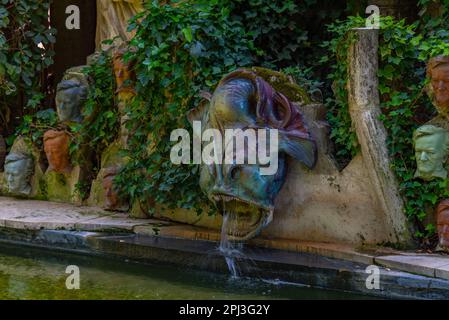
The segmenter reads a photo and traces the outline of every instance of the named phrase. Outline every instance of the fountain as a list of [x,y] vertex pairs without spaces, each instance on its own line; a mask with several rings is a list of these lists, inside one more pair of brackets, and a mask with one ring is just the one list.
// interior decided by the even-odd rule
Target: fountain
[[[204,95],[207,101],[191,112],[188,117],[193,126],[196,121],[201,122],[202,130],[213,129],[220,132],[221,136],[225,136],[226,131],[238,129],[268,130],[271,139],[272,129],[278,133],[276,153],[276,172],[269,174],[262,173],[264,166],[259,159],[253,163],[248,162],[250,152],[265,148],[271,152],[271,148],[266,148],[266,141],[258,140],[255,146],[248,143],[239,144],[238,140],[240,136],[235,138],[236,144],[232,142],[227,145],[225,138],[223,150],[234,150],[234,156],[230,164],[226,154],[220,155],[225,158],[215,163],[201,165],[200,187],[223,215],[222,237],[221,250],[229,254],[237,248],[230,248],[229,241],[245,241],[255,237],[273,220],[274,202],[285,180],[287,171],[287,157],[289,156],[297,160],[309,169],[313,169],[317,161],[317,146],[309,131],[298,105],[290,99],[302,103],[306,98],[299,95],[281,93],[270,84],[271,79],[278,79],[281,83],[290,81],[280,73],[260,68],[240,69],[224,77],[212,95]],[[240,163],[236,159],[239,154],[244,154],[245,163]]]

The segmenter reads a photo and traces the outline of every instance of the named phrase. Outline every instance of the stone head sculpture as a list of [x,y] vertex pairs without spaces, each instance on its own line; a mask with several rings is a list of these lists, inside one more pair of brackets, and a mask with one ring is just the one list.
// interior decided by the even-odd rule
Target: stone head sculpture
[[5,175],[8,189],[12,194],[21,195],[29,195],[31,191],[30,179],[33,174],[34,170],[34,162],[31,156],[26,154],[13,152],[8,155],[5,160]]
[[102,185],[105,193],[105,197],[104,208],[108,210],[121,210],[128,206],[120,198],[114,184],[114,180],[115,176],[119,173],[119,167],[115,166],[111,166],[106,168],[104,172]]
[[59,121],[64,122],[80,122],[83,120],[82,113],[82,108],[87,97],[88,90],[87,86],[80,81],[75,79],[70,79],[68,80],[63,80],[59,83],[57,87],[56,100],[56,105]]
[[427,75],[430,80],[429,85],[427,89],[429,96],[438,113],[446,117],[449,117],[449,56],[438,56],[429,60],[427,67]]
[[69,152],[70,136],[64,131],[50,130],[45,132],[43,139],[44,141],[44,149],[49,165],[48,171],[54,171],[60,173],[70,173],[72,169],[69,156]]
[[[278,139],[274,140],[276,145],[277,159],[276,170],[268,174],[264,174],[262,169],[267,167],[258,159],[251,163],[247,160],[243,163],[235,161],[238,154],[244,152],[249,159],[250,153],[267,147],[264,140],[258,138],[252,147],[248,144],[246,150],[239,149],[236,142],[233,147],[228,148],[230,140],[223,143],[222,161],[201,165],[200,186],[210,199],[224,215],[224,221],[236,227],[227,231],[230,240],[246,240],[255,236],[273,220],[274,202],[286,178],[286,160],[288,156],[301,162],[309,169],[313,168],[317,159],[316,145],[308,131],[302,115],[297,105],[293,103],[284,95],[276,90],[254,71],[242,69],[229,74],[221,80],[212,96],[208,97],[208,101],[189,114],[189,120],[195,125],[194,121],[201,121],[202,133],[211,128],[224,137],[230,129],[253,130],[258,137],[258,132],[267,132],[271,136],[276,130]],[[236,156],[230,161],[226,161],[228,149],[234,151]]]
[[415,155],[417,166],[417,170],[414,176],[428,181],[437,178],[447,178],[447,170],[443,167],[449,154],[449,133],[442,128],[431,125],[424,125],[415,130],[413,137],[415,151]]
[[439,240],[439,246],[438,244],[439,249],[444,249],[449,250],[449,199],[443,199],[438,205],[436,210],[437,220],[437,229]]

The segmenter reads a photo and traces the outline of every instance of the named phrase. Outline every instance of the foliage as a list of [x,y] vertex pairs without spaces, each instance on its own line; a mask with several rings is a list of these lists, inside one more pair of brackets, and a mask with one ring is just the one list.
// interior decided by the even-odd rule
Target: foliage
[[344,1],[338,1],[332,5],[329,1],[311,0],[302,1],[286,0],[228,0],[221,3],[230,10],[231,19],[242,23],[246,31],[251,35],[256,47],[264,52],[256,60],[256,64],[274,68],[283,68],[289,66],[299,65],[304,66],[306,62],[311,62],[315,59],[307,59],[313,56],[319,48],[317,44],[322,39],[324,31],[320,26],[337,18],[343,13],[345,6]]
[[298,84],[305,89],[306,89],[309,94],[314,100],[318,100],[319,102],[323,99],[321,89],[325,83],[315,79],[314,78],[312,67],[307,68],[303,68],[298,66],[291,66],[285,68],[280,71],[288,76],[292,77],[293,81]]
[[449,25],[448,17],[449,13],[449,0],[419,0],[418,5],[421,9],[419,13],[420,18],[422,27],[422,30],[428,34],[432,34],[437,33],[442,29],[447,28]]
[[[438,201],[449,196],[448,180],[438,180],[430,182],[424,182],[414,178],[416,166],[412,140],[413,131],[420,125],[431,119],[435,114],[434,109],[424,92],[424,88],[427,83],[425,76],[425,63],[429,58],[439,54],[446,54],[449,39],[446,32],[428,30],[417,23],[409,25],[403,21],[396,21],[391,17],[381,18],[381,24],[379,44],[379,87],[382,112],[381,118],[389,134],[387,144],[392,160],[392,168],[396,174],[400,185],[400,191],[406,200],[405,209],[406,215],[417,223],[418,230],[415,236],[422,237],[430,237],[436,229],[432,224],[422,225],[429,209],[434,208]],[[332,125],[332,135],[339,146],[342,155],[354,155],[357,151],[357,145],[348,114],[346,85],[347,79],[347,48],[352,40],[348,36],[348,30],[355,26],[361,26],[364,20],[359,17],[351,17],[344,22],[339,22],[330,26],[329,30],[335,34],[335,39],[324,44],[329,50],[329,55],[322,61],[337,62],[330,77],[334,82],[334,97],[328,99],[327,104],[329,108],[329,118]]]
[[206,201],[198,186],[198,167],[194,165],[177,166],[172,164],[169,157],[171,148],[174,143],[170,141],[170,133],[175,128],[188,128],[186,112],[199,104],[201,90],[211,90],[222,76],[238,67],[251,65],[256,52],[251,38],[239,22],[230,20],[229,11],[217,1],[210,1],[194,4],[181,2],[174,6],[160,4],[154,1],[145,4],[145,12],[135,17],[129,27],[137,32],[130,45],[136,49],[127,54],[127,58],[135,60],[137,81],[136,88],[138,97],[126,108],[130,119],[127,126],[132,133],[129,143],[129,162],[117,179],[118,185],[130,195],[132,199],[152,199],[158,204],[173,208],[199,208],[199,203]]
[[112,58],[109,52],[103,50],[96,58],[94,63],[83,69],[83,73],[90,79],[88,96],[82,112],[85,120],[81,123],[74,123],[70,125],[70,130],[75,136],[70,147],[71,154],[75,154],[83,149],[92,151],[96,157],[96,168],[99,169],[101,160],[100,157],[103,150],[114,141],[118,134],[120,123],[120,116],[114,99],[115,93],[115,85],[112,64]]
[[8,137],[7,141],[8,145],[12,145],[15,138],[19,135],[29,137],[32,142],[38,147],[42,147],[43,142],[42,139],[45,131],[56,128],[58,120],[56,112],[52,109],[48,109],[39,111],[34,114],[30,115],[25,115],[21,124],[16,128],[16,133]]
[[3,127],[7,126],[10,120],[10,113],[18,112],[12,107],[35,109],[39,106],[46,93],[46,84],[44,79],[45,69],[53,63],[51,46],[55,41],[56,30],[48,27],[48,9],[51,1],[23,0],[19,1],[11,0],[0,0],[0,113],[2,117]]
[[350,160],[359,151],[359,147],[357,139],[348,110],[348,97],[346,89],[347,83],[347,63],[349,46],[355,39],[353,34],[347,31],[353,28],[363,26],[366,21],[360,17],[352,17],[344,21],[338,21],[328,26],[328,31],[335,36],[331,40],[323,42],[322,46],[327,49],[328,53],[321,58],[320,62],[330,64],[330,70],[328,78],[332,83],[333,96],[327,98],[325,102],[328,110],[327,116],[331,129],[331,133],[330,137],[334,142],[337,151],[335,155],[338,161],[343,166],[347,164]]

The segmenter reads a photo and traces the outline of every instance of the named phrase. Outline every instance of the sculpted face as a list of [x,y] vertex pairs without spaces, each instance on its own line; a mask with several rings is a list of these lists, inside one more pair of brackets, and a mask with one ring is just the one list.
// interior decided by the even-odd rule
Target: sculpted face
[[5,164],[5,174],[8,188],[9,192],[19,195],[29,195],[31,192],[30,178],[33,173],[33,160],[30,156],[22,154],[16,153],[11,153],[6,157]]
[[440,114],[447,116],[449,115],[449,56],[439,56],[429,60],[427,74],[430,79],[430,97],[434,105]]
[[61,122],[71,121],[76,122],[82,122],[82,116],[81,111],[87,96],[87,87],[79,82],[74,80],[64,80],[58,84],[56,98],[55,100],[56,104],[58,117]]
[[70,162],[69,155],[69,149],[70,139],[68,134],[64,131],[48,130],[44,135],[44,149],[49,165],[48,171],[54,171],[60,173],[70,173],[72,169]]
[[[290,155],[300,161],[309,168],[314,167],[316,160],[316,147],[306,128],[301,114],[295,105],[280,93],[276,91],[266,82],[254,72],[247,70],[238,70],[225,77],[220,83],[208,103],[189,114],[189,121],[202,121],[202,130],[209,129],[218,129],[224,138],[226,129],[248,128],[267,129],[279,129],[279,152],[277,170],[272,174],[266,175],[261,172],[261,165],[259,161],[251,165],[246,160],[244,164],[225,162],[201,165],[200,187],[223,214],[223,219],[228,227],[226,231],[230,240],[246,240],[254,237],[273,220],[274,202],[284,182],[286,175],[286,156]],[[238,154],[245,151],[236,148],[234,153]],[[228,147],[223,141],[223,151]],[[258,140],[255,150],[259,148]],[[255,148],[245,148],[251,151]]]
[[446,200],[441,201],[438,206],[436,212],[437,210],[437,230],[439,238],[439,246],[449,248],[449,199],[444,199]]
[[435,178],[447,178],[447,170],[443,167],[448,155],[448,132],[438,127],[428,125],[418,128],[414,135],[415,152],[415,156],[417,164],[417,171],[414,177],[419,177],[425,180],[431,180]]
[[435,98],[435,102],[437,106],[447,112],[449,108],[449,64],[445,64],[437,67],[432,70],[432,74],[431,83],[433,90]]

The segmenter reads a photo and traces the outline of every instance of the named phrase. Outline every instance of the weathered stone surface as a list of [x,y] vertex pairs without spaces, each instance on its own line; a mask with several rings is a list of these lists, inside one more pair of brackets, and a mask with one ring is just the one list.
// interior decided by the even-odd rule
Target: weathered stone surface
[[4,197],[0,197],[0,226],[18,229],[36,230],[43,229],[49,229],[82,230],[86,231],[101,230],[112,230],[124,232],[131,231],[135,226],[156,223],[154,220],[141,220],[128,218],[126,214],[117,214],[94,207],[78,206],[70,204],[46,201],[30,200],[18,200]]
[[82,170],[80,166],[75,166],[70,173],[59,173],[52,171],[47,171],[43,177],[42,183],[43,185],[42,190],[45,190],[45,198],[51,201],[64,202],[78,204],[82,204],[85,195],[81,194],[80,186],[83,182],[83,174]]
[[449,264],[446,265],[437,267],[436,269],[435,267],[435,277],[444,279],[449,280]]
[[349,72],[348,91],[349,109],[352,121],[354,125],[360,145],[365,167],[381,206],[386,224],[389,241],[396,242],[409,242],[411,238],[408,224],[404,212],[403,200],[399,194],[398,185],[394,173],[390,168],[390,160],[386,144],[387,133],[379,117],[381,113],[378,88],[378,30],[363,28],[353,30],[358,40],[352,45],[349,51]]
[[114,142],[104,151],[101,157],[101,168],[96,179],[92,183],[90,194],[87,202],[89,205],[103,207],[103,208],[112,209],[120,211],[124,211],[128,210],[129,206],[125,201],[121,200],[114,208],[110,208],[108,197],[108,189],[106,184],[104,184],[104,179],[108,172],[112,167],[120,168],[124,164],[126,163],[127,159],[120,154],[120,150],[122,149],[120,142]]
[[417,274],[434,277],[436,276],[436,269],[438,269],[445,266],[449,266],[449,257],[440,256],[436,255],[395,255],[393,256],[381,256],[375,258],[375,263],[383,266]]
[[117,214],[109,215],[95,218],[87,220],[83,220],[80,222],[75,224],[75,229],[79,230],[90,231],[105,231],[118,230],[122,232],[126,232],[127,231],[132,232],[135,227],[149,225],[160,223],[156,220],[150,219],[133,219],[129,218],[127,214],[123,213],[119,213]]
[[128,25],[128,20],[136,14],[142,11],[143,9],[142,1],[136,0],[96,0],[97,6],[97,15],[96,46],[96,50],[107,49],[108,45],[103,44],[102,42],[109,39],[114,39],[115,43],[119,43],[130,40],[133,34],[127,31]]

